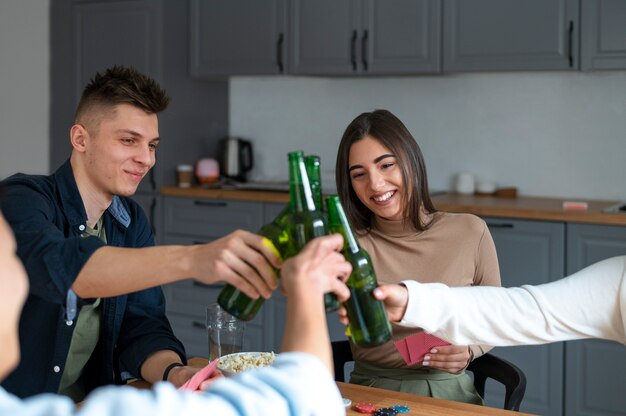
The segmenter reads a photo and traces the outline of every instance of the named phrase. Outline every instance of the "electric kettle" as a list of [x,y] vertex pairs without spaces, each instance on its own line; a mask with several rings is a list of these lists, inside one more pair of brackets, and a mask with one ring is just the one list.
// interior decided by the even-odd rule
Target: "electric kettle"
[[221,153],[221,158],[222,176],[242,182],[246,180],[246,173],[252,169],[253,165],[253,159],[252,144],[250,141],[235,137],[228,137],[220,141]]

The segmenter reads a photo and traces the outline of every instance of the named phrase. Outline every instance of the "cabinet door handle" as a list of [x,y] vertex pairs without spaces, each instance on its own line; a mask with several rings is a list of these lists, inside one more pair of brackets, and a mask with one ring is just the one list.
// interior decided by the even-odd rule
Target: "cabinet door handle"
[[227,202],[221,201],[212,201],[198,200],[194,200],[193,204],[198,206],[215,207],[225,207],[228,205]]
[[357,65],[356,48],[357,36],[358,38],[357,30],[353,30],[351,41],[351,60],[353,72],[357,70]]
[[192,321],[192,327],[202,329],[206,329],[206,328],[205,324],[198,321]]
[[363,34],[362,41],[362,62],[364,70],[367,71],[368,69],[367,51],[368,35],[368,30],[365,30]]
[[487,223],[488,228],[508,229],[512,229],[514,228],[514,224],[510,223]]
[[568,46],[568,51],[569,67],[572,68],[573,66],[573,42],[574,22],[572,21],[569,22],[568,41],[569,45]]
[[278,37],[277,44],[277,63],[279,71],[282,74],[284,71],[283,54],[284,34],[280,33]]

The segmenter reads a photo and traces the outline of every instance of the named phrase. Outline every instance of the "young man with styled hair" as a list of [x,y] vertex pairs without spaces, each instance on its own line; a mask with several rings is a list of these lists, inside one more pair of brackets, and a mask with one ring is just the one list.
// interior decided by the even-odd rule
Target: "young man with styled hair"
[[210,243],[192,246],[155,246],[151,228],[142,209],[131,198],[140,182],[154,165],[160,139],[157,114],[166,108],[169,100],[165,92],[155,81],[131,68],[116,66],[96,75],[85,88],[70,129],[71,157],[51,176],[16,174],[4,181],[5,195],[2,205],[4,215],[13,228],[17,242],[17,253],[24,264],[29,278],[30,288],[19,325],[22,362],[3,383],[6,390],[23,398],[42,392],[59,392],[79,401],[95,387],[134,377],[154,382],[166,379],[180,387],[198,370],[187,366],[183,345],[176,338],[165,315],[165,300],[159,285],[189,278],[205,283],[223,281],[234,285],[251,297],[268,296],[277,285],[272,267],[280,267],[278,259],[263,243],[263,237],[240,230]]

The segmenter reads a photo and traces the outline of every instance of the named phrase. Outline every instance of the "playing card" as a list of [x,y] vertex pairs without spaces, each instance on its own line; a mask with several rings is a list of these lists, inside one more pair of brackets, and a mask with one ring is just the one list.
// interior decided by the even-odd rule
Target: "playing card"
[[406,339],[400,339],[402,340],[395,341],[394,344],[396,348],[400,353],[406,363],[409,364],[411,360],[410,359],[408,348],[406,341]]
[[438,346],[451,345],[451,344],[433,335],[423,332],[406,337],[405,339],[409,354],[410,359],[408,364],[411,365],[424,361],[424,356],[433,348]]
[[193,391],[197,390],[201,383],[208,379],[212,375],[216,368],[219,362],[219,359],[215,359],[206,366],[196,373],[183,385],[178,390],[189,390]]

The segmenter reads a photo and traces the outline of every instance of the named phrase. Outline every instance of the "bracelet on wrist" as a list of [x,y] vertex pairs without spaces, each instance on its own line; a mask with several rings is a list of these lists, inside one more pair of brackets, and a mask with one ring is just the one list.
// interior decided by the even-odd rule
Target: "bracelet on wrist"
[[176,362],[167,366],[165,370],[164,371],[162,379],[163,381],[167,381],[168,379],[169,374],[172,369],[176,367],[182,367],[185,365],[184,364]]

